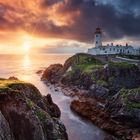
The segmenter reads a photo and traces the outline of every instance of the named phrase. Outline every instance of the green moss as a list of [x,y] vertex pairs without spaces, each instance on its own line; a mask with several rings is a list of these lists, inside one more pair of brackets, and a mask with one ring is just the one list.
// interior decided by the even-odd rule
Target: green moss
[[136,101],[129,100],[129,96],[135,96],[135,94],[140,94],[140,88],[135,88],[137,89],[122,89],[120,92],[121,95],[124,100],[124,101],[126,105],[129,109],[135,108],[139,108],[140,110],[140,101],[138,102],[134,102]]
[[44,110],[39,109],[38,108],[35,112],[40,121],[43,122],[46,120],[46,112],[42,111]]
[[109,62],[109,67],[113,68],[117,68],[128,69],[135,67],[135,66],[136,65],[125,62]]
[[129,107],[133,108],[137,108],[140,109],[140,103],[132,103],[128,104],[129,106]]
[[29,108],[31,109],[35,106],[34,101],[33,103],[30,99],[26,99],[26,102]]
[[113,76],[111,78],[110,76],[108,80],[111,84],[114,80],[116,78]]
[[98,79],[97,84],[101,86],[106,86],[104,87],[108,86],[107,82],[103,80],[99,80]]
[[93,75],[91,75],[91,79],[94,81],[96,81],[96,77]]

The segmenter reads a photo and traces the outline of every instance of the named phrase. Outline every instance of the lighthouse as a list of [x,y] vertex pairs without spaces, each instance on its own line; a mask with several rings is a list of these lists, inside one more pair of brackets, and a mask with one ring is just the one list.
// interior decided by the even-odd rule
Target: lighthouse
[[95,35],[95,47],[97,48],[101,46],[102,46],[102,32],[100,28],[96,28]]

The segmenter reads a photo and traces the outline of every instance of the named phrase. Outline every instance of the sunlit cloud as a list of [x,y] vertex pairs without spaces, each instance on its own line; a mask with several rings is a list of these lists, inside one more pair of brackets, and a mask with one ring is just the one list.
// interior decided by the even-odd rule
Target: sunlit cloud
[[[139,44],[140,30],[139,26],[140,22],[140,17],[139,10],[140,2],[136,2],[135,0],[132,4],[131,1],[126,2],[126,1],[117,0],[111,4],[111,0],[61,0],[12,0],[0,0],[0,51],[4,53],[24,53],[41,51],[48,52],[56,52],[60,53],[67,52],[78,52],[85,51],[89,46],[89,45],[93,46],[95,28],[98,26],[102,27],[105,34],[104,39],[105,43],[111,42],[124,44],[128,42],[133,45]],[[126,10],[122,7],[127,7]]]

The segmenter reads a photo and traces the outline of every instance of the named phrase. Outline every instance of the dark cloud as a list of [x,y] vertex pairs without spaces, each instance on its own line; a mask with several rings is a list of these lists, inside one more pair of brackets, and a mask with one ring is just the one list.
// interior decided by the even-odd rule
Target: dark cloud
[[[36,4],[37,7],[34,6],[30,7],[31,3],[28,5],[21,0],[20,1],[22,2],[18,8],[14,4],[10,5],[7,3],[0,5],[0,28],[3,29],[4,27],[9,29],[13,27],[15,28],[17,27],[25,30],[31,33],[34,33],[38,35],[45,36],[55,37],[60,38],[64,38],[82,41],[85,42],[92,42],[94,37],[94,32],[97,27],[102,27],[103,31],[106,36],[106,40],[113,39],[120,39],[124,37],[131,37],[134,39],[138,39],[140,36],[140,11],[139,6],[140,8],[140,1],[136,0],[119,0],[113,1],[115,0],[40,0],[40,2]],[[31,1],[35,3],[34,0]]]
[[112,0],[95,0],[97,4],[111,5],[117,10],[119,10],[117,11],[122,13],[120,14],[127,13],[132,13],[136,15],[136,16],[140,14],[140,7],[139,9],[140,5],[140,1],[136,0],[114,0],[116,1]]
[[[125,37],[131,37],[135,38],[140,37],[140,26],[139,28],[140,22],[140,14],[138,9],[140,6],[140,2],[136,0],[124,0],[126,1],[118,0],[115,1],[111,0],[82,0],[66,0],[63,4],[62,3],[57,11],[57,12],[62,14],[64,15],[69,14],[73,15],[71,19],[70,20],[74,21],[74,23],[67,26],[55,27],[55,29],[58,28],[62,30],[56,30],[61,32],[56,32],[56,34],[61,34],[62,36],[64,35],[69,38],[76,39],[82,41],[93,41],[94,32],[96,27],[100,26],[102,28],[106,35],[106,39],[119,39]],[[74,16],[74,14],[78,11],[80,12],[79,16]]]

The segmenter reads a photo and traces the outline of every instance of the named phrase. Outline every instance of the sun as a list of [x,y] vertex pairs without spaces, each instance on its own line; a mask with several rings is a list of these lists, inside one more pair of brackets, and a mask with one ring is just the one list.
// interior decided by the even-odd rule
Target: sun
[[31,40],[29,35],[24,35],[23,38],[22,43],[23,53],[25,54],[29,54],[32,44],[31,46]]
[[29,42],[24,42],[23,44],[23,48],[25,53],[29,53],[29,52],[31,48],[31,46]]

